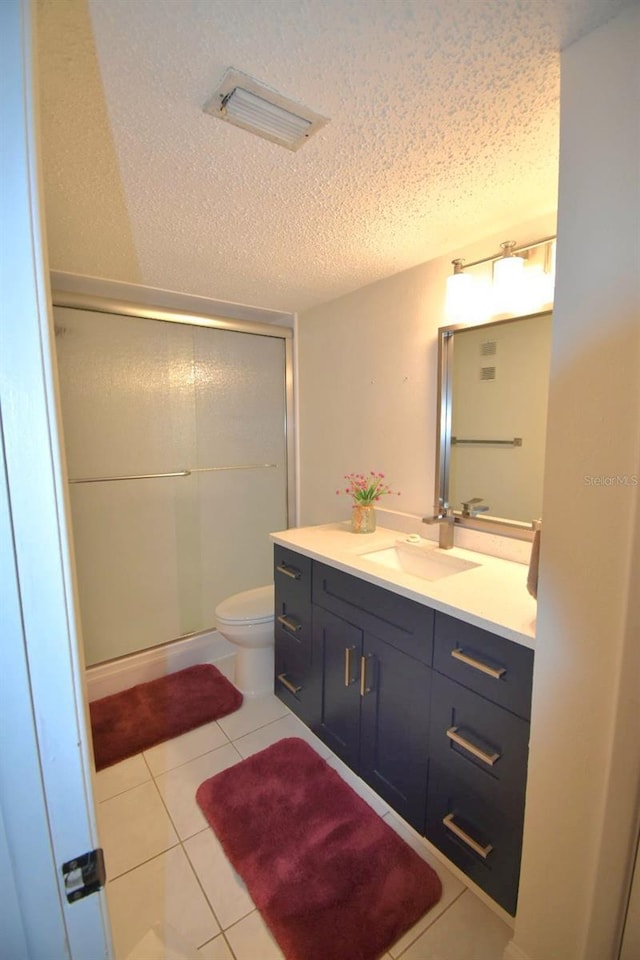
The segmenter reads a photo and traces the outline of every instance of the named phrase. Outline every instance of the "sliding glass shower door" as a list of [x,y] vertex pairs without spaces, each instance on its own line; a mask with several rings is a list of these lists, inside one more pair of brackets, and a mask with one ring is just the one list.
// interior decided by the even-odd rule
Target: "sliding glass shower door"
[[76,560],[86,662],[99,663],[213,627],[216,604],[228,594],[271,582],[271,531],[287,527],[285,340],[281,337],[63,307],[55,307],[56,342]]

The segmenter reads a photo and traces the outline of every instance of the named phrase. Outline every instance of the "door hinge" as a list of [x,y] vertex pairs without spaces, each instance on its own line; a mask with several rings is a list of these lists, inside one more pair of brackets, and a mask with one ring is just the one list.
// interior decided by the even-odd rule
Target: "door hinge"
[[103,887],[106,881],[106,875],[103,851],[100,847],[63,864],[62,871],[67,899],[70,903],[90,895],[96,892]]

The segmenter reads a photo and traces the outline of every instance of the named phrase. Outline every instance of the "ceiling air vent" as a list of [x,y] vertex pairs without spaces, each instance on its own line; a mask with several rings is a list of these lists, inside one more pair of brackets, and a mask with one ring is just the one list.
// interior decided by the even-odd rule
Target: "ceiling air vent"
[[285,97],[249,76],[230,67],[225,74],[219,87],[204,107],[204,112],[233,124],[294,151],[298,149],[329,120],[308,108]]

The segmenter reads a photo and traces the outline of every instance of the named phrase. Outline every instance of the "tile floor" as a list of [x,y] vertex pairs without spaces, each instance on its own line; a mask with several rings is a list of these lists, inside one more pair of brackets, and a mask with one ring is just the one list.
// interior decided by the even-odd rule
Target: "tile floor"
[[97,774],[96,796],[99,831],[109,878],[106,890],[109,907],[116,960],[166,960],[187,955],[191,960],[281,960],[283,955],[264,924],[245,887],[224,856],[221,846],[195,803],[195,790],[203,780],[284,737],[297,736],[306,739],[437,872],[443,883],[443,899],[392,947],[383,960],[500,960],[511,935],[510,928],[428,852],[421,838],[405,824],[274,696],[246,701],[236,713],[158,746]]

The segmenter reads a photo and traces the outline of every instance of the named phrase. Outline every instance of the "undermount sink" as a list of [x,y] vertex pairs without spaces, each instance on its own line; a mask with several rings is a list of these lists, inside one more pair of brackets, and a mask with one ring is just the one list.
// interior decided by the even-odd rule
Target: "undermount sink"
[[441,550],[431,543],[419,544],[404,541],[398,543],[394,546],[361,554],[361,558],[383,565],[392,570],[411,574],[430,581],[434,581],[473,569],[480,564],[451,555]]

